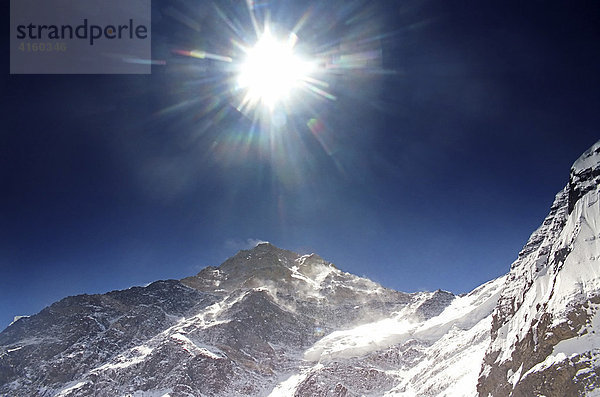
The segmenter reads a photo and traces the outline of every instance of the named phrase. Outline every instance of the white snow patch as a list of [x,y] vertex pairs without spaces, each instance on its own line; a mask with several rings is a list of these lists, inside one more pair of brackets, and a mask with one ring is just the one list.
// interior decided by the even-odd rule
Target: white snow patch
[[178,333],[170,335],[171,338],[178,341],[182,343],[183,346],[189,353],[197,355],[202,355],[214,359],[221,359],[224,357],[217,354],[208,349],[208,345],[201,345],[196,342],[194,342],[184,335]]
[[31,316],[27,315],[17,315],[19,316],[14,316],[13,321],[8,325],[10,326],[12,325],[17,321],[22,318],[28,318]]
[[147,356],[153,351],[153,348],[146,345],[141,345],[131,349],[115,358],[114,362],[105,364],[97,368],[97,370],[113,369],[122,368],[126,368],[144,361]]
[[82,381],[78,382],[77,381],[73,382],[70,382],[67,387],[58,392],[55,396],[56,397],[65,397],[69,395],[70,393],[75,391],[86,385],[89,381]]
[[288,397],[294,395],[298,386],[306,379],[311,372],[319,370],[324,367],[320,363],[311,368],[307,368],[301,371],[300,373],[291,375],[285,380],[277,385],[273,390],[267,397]]
[[23,348],[25,346],[19,346],[14,348],[8,349],[7,348],[7,353],[9,353],[17,351]]
[[523,368],[523,364],[522,363],[518,370],[514,373],[513,374],[512,369],[509,369],[507,379],[513,386],[513,388],[514,388],[520,379]]
[[229,309],[244,298],[248,292],[233,298],[229,296],[207,307],[197,314],[189,318],[180,320],[177,324],[162,333],[177,333],[186,334],[188,329],[204,329],[212,327],[219,324],[227,323],[230,320],[219,319],[220,315]]
[[546,369],[567,359],[567,356],[563,353],[559,353],[555,355],[551,354],[545,360],[537,364],[525,373],[522,377],[522,379],[526,378],[526,377],[535,372],[542,371]]
[[293,266],[290,268],[291,272],[291,277],[304,281],[308,284],[315,288],[319,288],[319,283],[316,282],[316,281],[309,278],[302,274],[298,271],[298,266]]

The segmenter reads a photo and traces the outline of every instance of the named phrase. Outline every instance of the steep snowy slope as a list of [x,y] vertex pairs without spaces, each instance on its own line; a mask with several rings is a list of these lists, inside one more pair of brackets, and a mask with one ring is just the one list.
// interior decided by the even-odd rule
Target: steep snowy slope
[[598,308],[600,303],[600,205],[599,200],[600,164],[600,141],[586,152],[573,165],[568,186],[557,195],[550,213],[541,226],[532,236],[512,266],[492,323],[492,343],[485,357],[485,363],[478,388],[482,396],[523,396],[542,395],[549,396],[584,395],[600,387],[600,348]]

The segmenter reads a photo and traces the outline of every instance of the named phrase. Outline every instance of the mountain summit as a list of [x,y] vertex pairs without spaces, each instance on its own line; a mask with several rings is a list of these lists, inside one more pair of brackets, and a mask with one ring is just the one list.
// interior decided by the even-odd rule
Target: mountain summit
[[194,276],[98,295],[82,295],[63,299],[32,316],[18,319],[0,334],[0,396],[341,396],[568,396],[592,396],[600,394],[600,241],[600,141],[574,163],[567,186],[557,195],[548,216],[530,238],[507,275],[483,284],[468,294],[457,296],[445,291],[406,293],[389,290],[370,280],[344,272],[317,255],[302,255],[264,243],[236,254],[217,267],[207,267]]

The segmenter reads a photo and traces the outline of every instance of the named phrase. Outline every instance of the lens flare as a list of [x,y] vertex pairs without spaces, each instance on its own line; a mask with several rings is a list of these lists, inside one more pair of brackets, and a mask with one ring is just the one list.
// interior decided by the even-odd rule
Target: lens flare
[[[287,207],[312,205],[312,197],[318,196],[324,167],[331,167],[337,177],[348,179],[361,174],[366,160],[361,160],[352,142],[360,142],[369,127],[361,124],[371,109],[381,110],[388,105],[380,98],[382,76],[400,72],[383,68],[383,43],[397,33],[384,31],[384,18],[379,7],[366,0],[348,0],[343,7],[337,2],[325,2],[303,5],[299,2],[246,1],[235,2],[208,2],[212,7],[190,9],[181,4],[165,11],[165,23],[174,20],[160,44],[169,51],[161,76],[165,83],[163,103],[154,120],[175,136],[173,145],[191,160],[186,182],[195,183],[195,169],[213,166],[228,170],[238,166],[241,171],[255,167],[257,179],[277,200],[281,223],[285,225]],[[289,192],[298,192],[308,199],[299,203],[290,202]],[[242,187],[249,180],[241,178],[233,183]],[[389,105],[389,112],[396,111],[396,103]]]
[[278,40],[267,27],[253,48],[247,50],[246,57],[241,65],[237,81],[238,87],[246,92],[243,102],[251,106],[263,105],[272,110],[278,102],[290,99],[293,91],[299,88],[310,76],[313,66],[310,62],[304,60],[294,53],[294,47],[298,37],[294,33],[290,34],[287,40]]

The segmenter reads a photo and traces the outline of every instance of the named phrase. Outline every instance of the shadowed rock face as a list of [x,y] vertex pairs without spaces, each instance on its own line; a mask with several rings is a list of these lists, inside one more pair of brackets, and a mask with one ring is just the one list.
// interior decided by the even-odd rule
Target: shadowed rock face
[[507,274],[459,297],[441,290],[408,294],[387,289],[372,281],[343,272],[317,255],[300,255],[266,243],[240,252],[217,267],[207,267],[196,275],[182,280],[169,280],[100,295],[83,295],[65,298],[31,317],[19,319],[0,334],[0,396],[204,396],[360,396],[364,395],[433,396],[580,396],[600,387],[600,251],[599,142],[574,164],[568,186],[558,194],[545,222],[532,235]]

